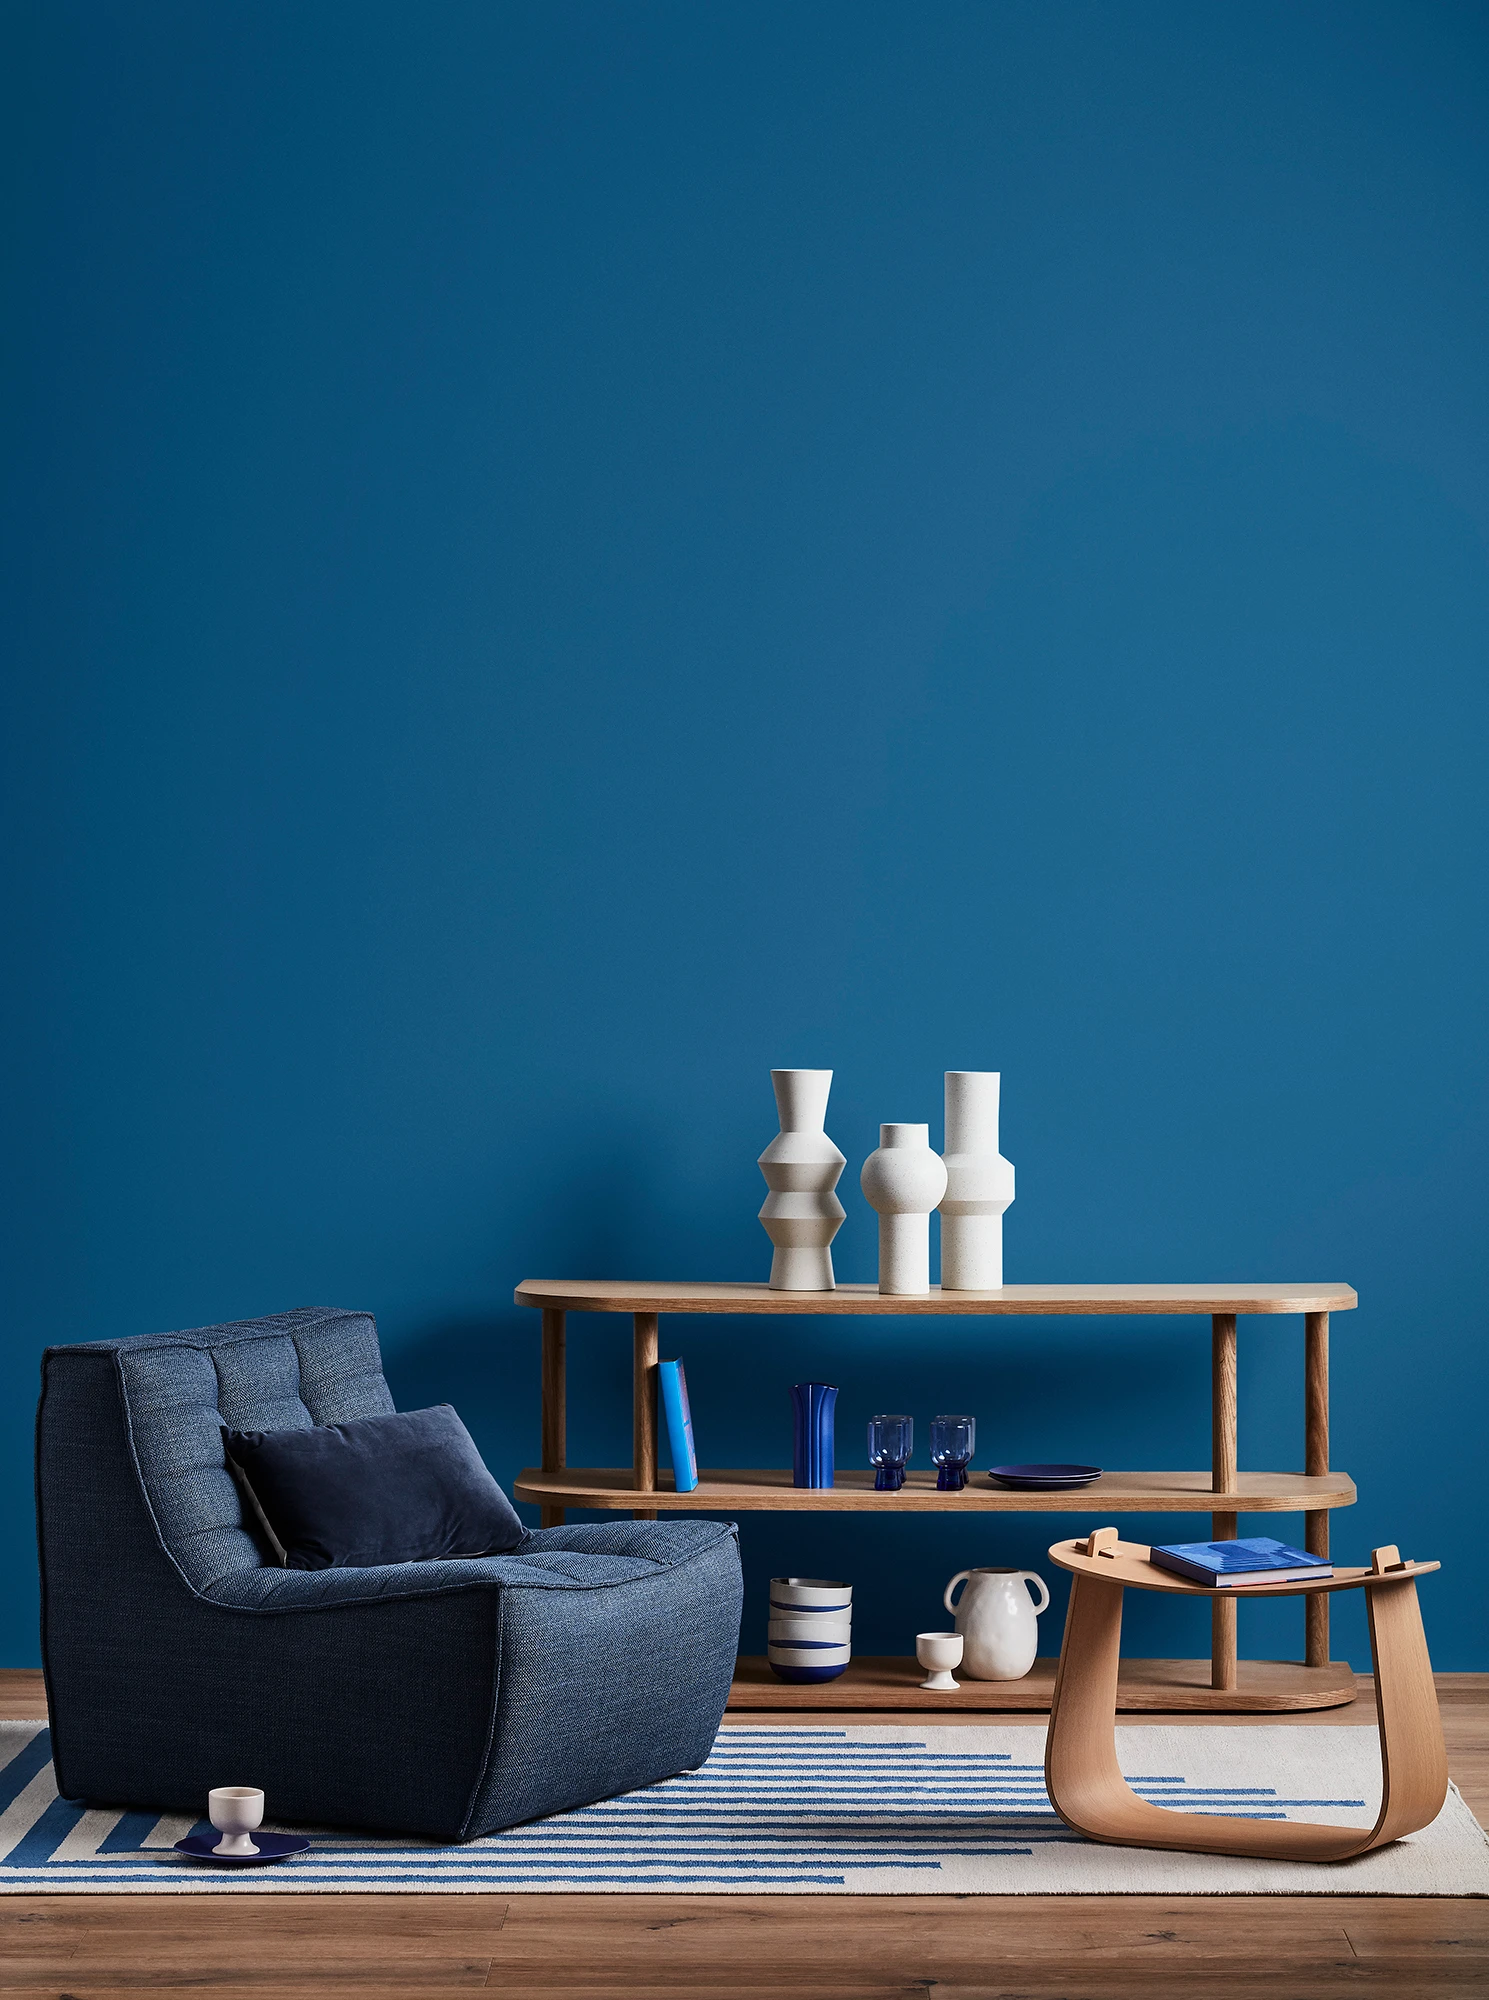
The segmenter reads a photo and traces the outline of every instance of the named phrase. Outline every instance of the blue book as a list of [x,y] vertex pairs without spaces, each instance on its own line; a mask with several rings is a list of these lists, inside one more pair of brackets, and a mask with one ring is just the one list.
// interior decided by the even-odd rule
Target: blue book
[[1271,1538],[1259,1537],[1229,1541],[1153,1546],[1149,1558],[1156,1565],[1197,1583],[1217,1588],[1231,1588],[1298,1580],[1313,1580],[1333,1576],[1330,1560],[1302,1551]]
[[677,1492],[691,1492],[699,1483],[688,1396],[683,1365],[680,1360],[662,1360],[659,1364],[659,1390],[668,1433],[675,1486]]

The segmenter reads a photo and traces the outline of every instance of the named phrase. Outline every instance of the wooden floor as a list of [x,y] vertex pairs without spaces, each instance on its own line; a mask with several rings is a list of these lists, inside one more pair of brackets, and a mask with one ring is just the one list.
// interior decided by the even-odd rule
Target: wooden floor
[[[942,1897],[340,1896],[233,1897],[0,1897],[0,1994],[31,2000],[108,2000],[207,1990],[218,2000],[309,2000],[363,1992],[421,2000],[482,1987],[522,2000],[675,2000],[703,1994],[781,2000],[1141,2000],[1152,1994],[1245,2000],[1327,2000],[1342,1994],[1483,2000],[1489,1995],[1489,1900],[1373,1898]],[[1481,1820],[1489,1816],[1489,1675],[1439,1675],[1452,1776]],[[1351,1707],[1309,1715],[1234,1718],[1234,1726],[1349,1726],[1374,1720],[1369,1692]],[[39,1675],[0,1674],[0,1717],[42,1715]],[[1212,1717],[1125,1716],[1124,1724],[1206,1725]],[[804,1719],[778,1711],[741,1718],[754,1727]],[[895,1714],[851,1719],[905,1723]]]

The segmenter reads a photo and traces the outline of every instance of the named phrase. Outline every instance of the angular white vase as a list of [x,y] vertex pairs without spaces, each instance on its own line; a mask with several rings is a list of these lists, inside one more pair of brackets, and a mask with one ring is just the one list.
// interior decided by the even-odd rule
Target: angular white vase
[[929,1294],[929,1215],[946,1191],[946,1167],[930,1149],[928,1124],[881,1124],[880,1148],[865,1161],[860,1177],[863,1194],[879,1214],[879,1290],[881,1294],[920,1295]]
[[1003,1286],[1002,1217],[1015,1195],[1015,1168],[999,1153],[1000,1072],[945,1072],[945,1143],[946,1191],[941,1203],[941,1284],[943,1291],[974,1291],[998,1289]]
[[758,1164],[770,1190],[758,1216],[774,1247],[769,1288],[786,1291],[831,1291],[836,1287],[829,1245],[846,1216],[834,1189],[847,1160],[823,1130],[833,1072],[829,1070],[772,1070],[771,1075],[782,1130],[759,1157]]

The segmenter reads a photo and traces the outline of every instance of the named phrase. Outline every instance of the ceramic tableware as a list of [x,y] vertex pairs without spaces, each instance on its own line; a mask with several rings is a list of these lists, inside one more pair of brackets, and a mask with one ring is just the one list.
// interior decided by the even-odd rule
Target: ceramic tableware
[[960,1686],[950,1671],[961,1663],[964,1651],[964,1635],[954,1632],[921,1632],[916,1639],[916,1654],[918,1662],[928,1670],[928,1677],[919,1684],[924,1689],[939,1691],[955,1690]]
[[770,1579],[769,1594],[772,1611],[798,1616],[801,1612],[837,1611],[844,1614],[851,1608],[852,1586],[838,1581],[801,1577],[778,1577]]
[[995,1485],[1024,1490],[1065,1490],[1089,1485],[1101,1476],[1102,1468],[1081,1464],[1028,1464],[997,1466],[989,1469],[988,1476]]
[[311,1844],[307,1837],[256,1830],[253,1835],[255,1851],[248,1854],[223,1854],[217,1851],[220,1837],[217,1833],[189,1836],[174,1844],[176,1851],[191,1859],[234,1866],[265,1865],[307,1850]]
[[254,1857],[260,1851],[249,1836],[261,1825],[264,1813],[264,1792],[251,1787],[232,1786],[213,1789],[208,1793],[208,1817],[222,1837],[213,1851],[220,1858],[236,1859]]
[[767,1639],[772,1644],[830,1643],[847,1645],[851,1639],[851,1618],[833,1613],[824,1613],[815,1615],[792,1616],[784,1614],[773,1615],[768,1622]]
[[[943,1600],[964,1640],[963,1669],[970,1678],[991,1681],[1019,1680],[1031,1670],[1038,1651],[1037,1615],[1049,1607],[1049,1592],[1037,1573],[1011,1569],[979,1568],[958,1573],[947,1585]],[[1024,1585],[1032,1584],[1040,1594],[1037,1604],[1032,1602]],[[959,1600],[953,1602],[958,1585],[965,1585]]]

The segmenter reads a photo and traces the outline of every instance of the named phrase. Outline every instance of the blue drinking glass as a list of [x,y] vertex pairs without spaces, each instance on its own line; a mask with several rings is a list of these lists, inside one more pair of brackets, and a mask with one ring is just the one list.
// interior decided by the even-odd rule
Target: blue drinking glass
[[906,1466],[913,1453],[913,1419],[904,1415],[876,1415],[870,1419],[868,1427],[868,1450],[870,1463],[876,1468],[875,1489],[881,1491],[899,1490],[903,1486]]
[[937,1490],[961,1490],[967,1483],[966,1469],[975,1449],[975,1419],[967,1416],[939,1415],[932,1418],[930,1455],[937,1468]]

